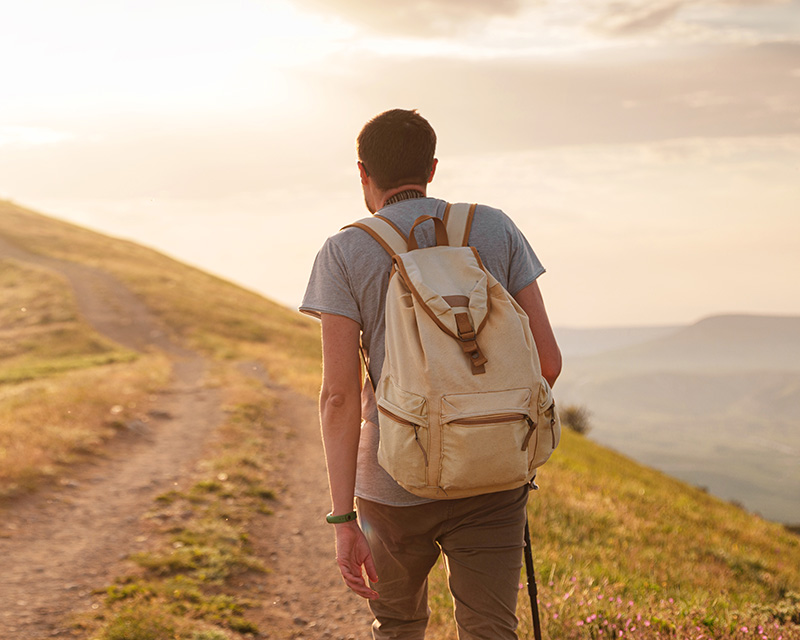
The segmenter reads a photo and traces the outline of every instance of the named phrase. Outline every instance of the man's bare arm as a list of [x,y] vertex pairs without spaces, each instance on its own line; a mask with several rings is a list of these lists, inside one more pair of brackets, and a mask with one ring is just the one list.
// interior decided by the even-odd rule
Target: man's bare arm
[[515,298],[528,316],[531,329],[536,344],[543,376],[552,387],[562,370],[562,357],[546,312],[544,302],[538,285],[535,281],[516,294]]
[[338,315],[322,314],[323,379],[320,400],[320,415],[334,515],[349,513],[353,508],[356,462],[360,429],[360,378],[359,343],[360,327],[354,320]]
[[[322,313],[323,380],[320,398],[320,413],[322,432],[332,503],[332,514],[344,515],[353,509],[357,458],[361,416],[360,396],[361,378],[359,355],[360,327],[356,322],[346,317]],[[353,521],[334,525],[336,530],[337,562],[346,584],[356,593],[366,598],[377,598],[377,593],[368,586],[363,578],[362,565],[371,580],[378,581],[367,542],[357,523]]]

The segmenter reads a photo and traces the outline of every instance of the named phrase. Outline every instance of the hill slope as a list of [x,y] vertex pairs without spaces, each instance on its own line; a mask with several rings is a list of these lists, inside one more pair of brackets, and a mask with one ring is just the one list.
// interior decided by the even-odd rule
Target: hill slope
[[[532,527],[546,638],[654,637],[741,637],[740,628],[763,626],[762,638],[795,637],[800,623],[800,600],[791,593],[800,591],[800,540],[783,529],[573,434],[566,432],[561,447],[540,473],[541,490],[531,496]],[[238,573],[235,582],[219,581],[212,585],[216,606],[222,606],[221,595],[243,591],[257,601],[249,618],[272,620],[271,637],[324,637],[323,626],[337,619],[356,638],[367,638],[368,630],[352,624],[359,616],[347,613],[352,599],[326,582],[324,590],[303,570],[333,568],[332,549],[320,544],[288,544],[286,532],[318,541],[331,534],[320,516],[327,500],[320,446],[307,447],[316,437],[316,427],[306,415],[298,425],[285,415],[285,438],[271,421],[266,400],[248,401],[232,412],[238,417],[231,446],[244,445],[244,451],[224,449],[225,463],[213,457],[197,467],[212,474],[192,490],[164,498],[165,533],[150,532],[165,539],[164,559],[147,574],[147,583],[122,583],[104,605],[104,620],[154,620],[154,614],[180,617],[186,625],[194,615],[175,613],[191,606],[189,598],[175,602],[178,593],[194,587],[191,565],[160,579],[157,567],[173,566],[190,551],[201,552],[196,533],[170,540],[169,527],[183,526],[184,509],[218,499],[213,522],[204,523],[204,535],[217,534],[222,519],[246,523],[263,508],[252,496],[268,496],[267,491],[235,491],[234,477],[263,471],[277,487],[292,481],[276,508],[281,517],[233,536],[256,539],[255,551],[269,566],[280,566],[280,573],[262,578]],[[232,387],[249,399],[264,391],[237,381],[235,370],[240,362],[260,361],[268,371],[270,384],[294,385],[312,405],[319,373],[318,329],[315,324],[254,294],[141,247],[74,227],[0,202],[0,239],[31,252],[107,271],[123,281],[182,345],[205,354],[218,367],[217,386],[224,395]],[[433,580],[431,639],[453,637],[441,572]],[[281,624],[271,605],[286,598],[291,588],[292,606],[303,607],[321,626],[298,630],[308,619]],[[83,362],[81,371],[99,371],[105,379],[122,376],[145,355],[129,363]],[[13,396],[19,409],[23,382],[0,382],[0,402]],[[64,370],[43,372],[51,390],[60,388],[73,374]],[[204,638],[244,638],[231,623],[221,632],[204,631]],[[315,457],[313,474],[291,471],[297,458]],[[521,598],[522,638],[530,637],[524,602]],[[41,326],[49,326],[55,315],[40,314]],[[21,268],[18,262],[0,257],[0,265]],[[229,532],[219,530],[220,541],[231,539]],[[80,402],[93,402],[91,388]],[[203,602],[200,592],[190,591],[191,598]],[[326,626],[327,636],[344,633]],[[304,501],[295,510],[290,500]]]

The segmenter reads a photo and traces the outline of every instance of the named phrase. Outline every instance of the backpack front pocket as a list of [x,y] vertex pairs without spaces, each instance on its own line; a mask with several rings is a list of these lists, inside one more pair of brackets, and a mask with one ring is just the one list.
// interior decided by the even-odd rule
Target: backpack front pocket
[[442,405],[442,452],[440,486],[446,491],[450,489],[473,489],[518,483],[523,484],[528,480],[529,454],[527,444],[531,431],[529,412],[530,391],[525,388],[512,390],[469,394],[456,394],[443,397]]
[[400,485],[408,487],[424,487],[426,483],[426,472],[428,464],[428,428],[427,405],[424,397],[403,390],[392,383],[383,388],[388,394],[378,399],[380,435],[378,451],[378,462]]

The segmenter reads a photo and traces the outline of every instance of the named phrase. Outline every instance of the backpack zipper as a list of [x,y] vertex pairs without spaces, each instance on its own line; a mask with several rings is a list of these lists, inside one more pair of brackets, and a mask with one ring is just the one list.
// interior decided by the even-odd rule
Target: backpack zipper
[[464,418],[451,421],[450,424],[469,426],[489,424],[498,424],[516,422],[522,421],[528,417],[524,414],[520,413],[508,413],[504,414],[499,414],[488,416],[481,416],[470,418]]
[[428,456],[419,438],[418,432],[420,425],[414,423],[404,418],[399,416],[379,405],[378,408],[379,412],[382,413],[394,421],[402,425],[412,427],[414,431],[415,440],[423,455],[425,466],[428,467]]
[[520,413],[507,413],[488,416],[482,416],[451,421],[450,424],[463,425],[469,426],[489,424],[500,424],[516,422],[524,420],[528,423],[529,428],[522,445],[521,450],[526,451],[529,445],[530,440],[535,430],[537,425],[528,415]]
[[524,439],[523,444],[521,448],[522,451],[526,451],[529,445],[530,440],[537,426],[537,425],[528,415],[525,418],[529,425],[529,429]]

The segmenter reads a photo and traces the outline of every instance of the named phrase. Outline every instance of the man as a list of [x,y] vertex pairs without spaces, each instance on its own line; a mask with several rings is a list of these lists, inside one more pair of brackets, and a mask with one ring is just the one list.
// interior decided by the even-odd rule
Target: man
[[[327,240],[316,260],[300,311],[322,318],[323,371],[320,414],[332,503],[328,520],[335,527],[337,561],[347,587],[368,600],[374,616],[374,639],[422,640],[428,620],[427,577],[441,550],[445,556],[460,640],[504,640],[517,638],[515,613],[521,564],[528,487],[456,500],[431,500],[412,495],[399,486],[377,463],[378,419],[371,388],[379,381],[384,358],[384,304],[392,262],[387,252],[362,229],[348,227]],[[378,115],[365,125],[358,137],[358,166],[367,210],[390,220],[407,236],[414,221],[423,214],[442,218],[447,202],[427,197],[427,186],[432,180],[437,166],[434,130],[417,112],[395,109]],[[485,266],[527,312],[545,377],[552,386],[561,370],[561,358],[535,278],[545,272],[524,236],[503,212],[484,206],[477,207],[468,244],[477,249]],[[358,343],[367,354],[370,379],[362,386]],[[432,244],[432,231],[423,227],[417,235],[421,247]]]

